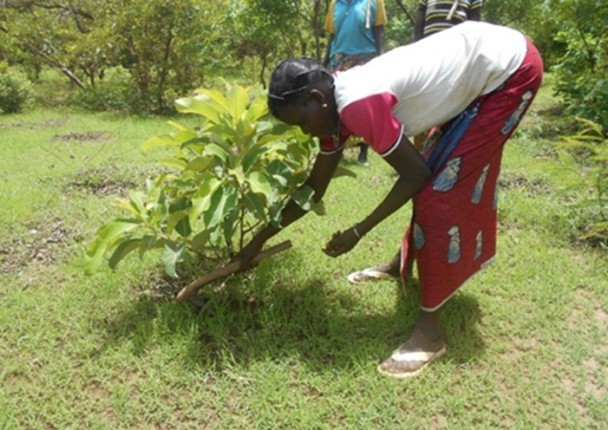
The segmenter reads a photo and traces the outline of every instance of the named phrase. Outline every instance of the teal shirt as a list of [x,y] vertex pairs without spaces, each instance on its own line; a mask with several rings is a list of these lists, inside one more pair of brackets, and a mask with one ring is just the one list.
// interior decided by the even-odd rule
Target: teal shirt
[[377,51],[373,32],[373,28],[376,18],[377,5],[375,0],[371,1],[369,28],[366,28],[366,19],[368,0],[352,0],[350,6],[346,0],[337,0],[333,12],[333,23],[335,31],[330,53],[330,58],[337,54],[350,55],[377,53]]

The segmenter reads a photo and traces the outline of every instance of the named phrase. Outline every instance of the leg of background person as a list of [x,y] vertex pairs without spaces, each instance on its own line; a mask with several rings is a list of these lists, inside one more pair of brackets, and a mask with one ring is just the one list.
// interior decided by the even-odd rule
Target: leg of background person
[[358,162],[362,164],[367,164],[368,160],[367,153],[368,155],[368,145],[362,142],[361,141],[358,145],[360,149],[360,152],[358,158]]
[[424,142],[428,134],[427,132],[423,132],[416,135],[415,135],[413,140],[414,146],[419,152],[423,152]]

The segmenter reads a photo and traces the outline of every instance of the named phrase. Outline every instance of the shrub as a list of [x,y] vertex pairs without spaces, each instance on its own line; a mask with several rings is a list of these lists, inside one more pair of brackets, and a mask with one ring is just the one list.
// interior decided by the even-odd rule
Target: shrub
[[314,141],[295,128],[276,123],[268,116],[266,98],[259,89],[249,90],[239,86],[232,86],[223,94],[217,90],[200,89],[195,96],[181,99],[176,102],[177,111],[199,115],[203,121],[200,128],[191,129],[174,122],[175,132],[151,138],[141,147],[145,151],[160,147],[177,149],[176,153],[163,162],[174,171],[148,180],[146,190],[132,192],[129,197],[117,203],[129,216],[111,221],[102,226],[87,251],[87,272],[91,273],[97,269],[105,256],[109,254],[109,264],[112,269],[128,254],[137,250],[141,254],[154,249],[162,249],[162,260],[166,273],[175,278],[178,263],[198,258],[224,263],[238,253],[257,228],[268,223],[279,224],[282,207],[290,197],[306,209],[311,205],[312,188],[302,189],[291,196],[308,175]]
[[583,127],[577,134],[564,137],[558,152],[560,163],[565,169],[561,179],[566,190],[575,190],[584,197],[572,203],[573,209],[583,211],[585,223],[581,227],[584,233],[579,235],[580,239],[604,247],[608,246],[608,214],[607,210],[608,200],[608,138],[600,125],[588,120],[578,118]]
[[137,112],[139,110],[133,100],[132,94],[133,90],[132,80],[129,72],[119,66],[108,70],[105,74],[104,79],[99,81],[96,85],[82,89],[73,95],[71,101],[76,105],[90,111],[105,111],[110,110],[132,112]]
[[10,68],[0,73],[0,109],[5,113],[13,113],[21,111],[24,106],[31,96],[32,94],[32,85],[25,75],[13,69]]

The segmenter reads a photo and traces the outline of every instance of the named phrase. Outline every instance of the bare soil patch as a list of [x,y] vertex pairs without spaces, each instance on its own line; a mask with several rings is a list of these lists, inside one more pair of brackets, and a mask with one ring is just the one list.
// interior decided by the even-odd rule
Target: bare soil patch
[[124,195],[127,191],[136,187],[134,180],[126,178],[120,178],[120,174],[119,169],[115,166],[109,166],[104,168],[95,168],[79,174],[75,180],[71,182],[64,188],[64,192],[69,193],[75,190],[89,192],[99,196],[118,195]]
[[111,133],[107,131],[90,131],[86,132],[72,132],[65,134],[58,134],[54,135],[53,139],[59,141],[65,142],[88,143],[94,143],[105,142],[111,137]]
[[541,179],[531,179],[521,175],[501,175],[498,180],[500,189],[521,189],[526,191],[532,195],[545,195],[550,193],[550,188],[548,184]]
[[31,223],[26,226],[28,230],[26,235],[18,237],[6,242],[0,242],[0,273],[16,273],[24,270],[31,264],[36,262],[46,266],[56,263],[66,252],[78,232],[73,232],[66,228],[62,220],[57,218],[43,224],[35,224]]

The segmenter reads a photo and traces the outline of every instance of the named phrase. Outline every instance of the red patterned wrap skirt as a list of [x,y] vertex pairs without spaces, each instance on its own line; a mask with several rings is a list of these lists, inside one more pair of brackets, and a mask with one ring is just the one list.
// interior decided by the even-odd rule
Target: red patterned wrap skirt
[[469,277],[493,261],[496,251],[497,221],[497,186],[503,147],[534,99],[542,80],[543,68],[542,60],[535,46],[528,41],[528,50],[522,65],[507,81],[494,91],[475,100],[466,111],[454,120],[430,133],[423,154],[433,173],[431,180],[414,196],[412,221],[402,243],[401,258],[401,275],[405,286],[407,282],[407,269],[416,259],[421,296],[421,308],[426,311],[434,311],[441,307]]

